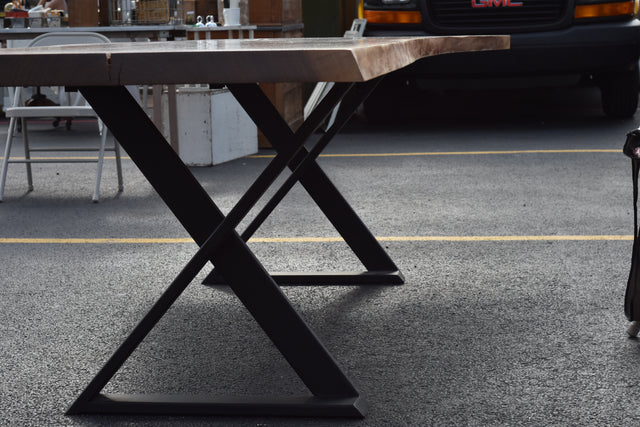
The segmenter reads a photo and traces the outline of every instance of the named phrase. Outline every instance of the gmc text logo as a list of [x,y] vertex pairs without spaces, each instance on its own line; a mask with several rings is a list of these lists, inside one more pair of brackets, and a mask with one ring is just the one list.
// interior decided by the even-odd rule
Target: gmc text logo
[[510,0],[471,0],[472,8],[499,7],[518,7],[523,6],[524,3]]

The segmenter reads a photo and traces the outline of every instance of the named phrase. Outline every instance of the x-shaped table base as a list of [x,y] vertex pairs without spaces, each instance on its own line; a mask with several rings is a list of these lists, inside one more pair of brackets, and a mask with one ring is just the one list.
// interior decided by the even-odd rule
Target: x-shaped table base
[[[368,270],[362,273],[299,274],[277,278],[280,284],[402,284],[404,279],[393,262],[330,181],[315,161],[317,157],[379,81],[352,84],[337,84],[294,134],[257,84],[229,84],[229,89],[275,148],[277,154],[228,214],[222,213],[136,102],[123,87],[84,87],[80,90],[169,208],[200,247],[198,251],[68,410],[68,414],[100,413],[336,416],[363,417],[366,411],[363,399],[323,345],[290,304],[279,288],[274,277],[267,272],[245,243],[248,240],[296,182],[300,182]],[[102,390],[155,325],[209,261],[216,267],[206,282],[223,281],[230,287],[311,392],[311,397],[217,398],[207,396],[125,395],[100,394]],[[291,174],[241,235],[234,229],[286,167],[291,169]],[[340,112],[332,127],[308,151],[303,145],[339,102]]]

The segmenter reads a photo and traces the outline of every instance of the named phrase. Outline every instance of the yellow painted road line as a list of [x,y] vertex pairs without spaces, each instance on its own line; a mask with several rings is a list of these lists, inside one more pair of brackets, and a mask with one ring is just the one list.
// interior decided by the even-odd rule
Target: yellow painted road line
[[393,241],[397,242],[416,241],[440,241],[463,242],[473,242],[494,241],[498,242],[513,241],[610,241],[633,240],[633,235],[545,235],[541,236],[418,236],[378,237],[377,241]]
[[[634,235],[543,235],[541,236],[397,236],[377,237],[377,241],[386,242],[501,242],[524,241],[632,241]],[[124,244],[172,244],[193,243],[193,239],[187,238],[0,238],[0,244]],[[249,243],[320,243],[343,242],[342,237],[289,237],[261,238],[251,238]]]
[[[507,150],[485,151],[471,151],[449,152],[416,152],[394,153],[380,153],[326,154],[319,155],[321,157],[383,157],[406,156],[434,156],[467,155],[515,154],[562,154],[585,153],[622,153],[621,149],[552,149],[548,150]],[[255,158],[272,158],[276,155],[254,155],[246,157]]]
[[[31,157],[31,160],[88,160],[97,161],[99,156],[71,156],[49,157],[37,157],[33,156],[35,157]],[[103,158],[106,160],[114,160],[117,158],[114,156],[110,157],[106,156]],[[25,157],[11,157],[11,159],[16,160],[25,160]],[[121,156],[121,160],[130,160],[130,157],[125,156]],[[0,160],[4,160],[4,157],[0,156]]]
[[[391,153],[357,153],[335,154],[322,154],[318,157],[374,157],[427,156],[475,155],[522,154],[564,154],[587,153],[622,153],[621,149],[551,149],[547,150],[506,150],[484,151],[437,152],[413,152]],[[34,159],[53,159],[62,160],[75,159],[90,160],[97,159],[97,157],[34,157]],[[273,158],[276,154],[268,154],[264,155],[255,155],[245,156],[248,158]],[[111,160],[115,160],[115,157],[105,157],[105,159]],[[122,156],[122,160],[131,160],[126,156]],[[25,158],[14,158],[23,160]]]
[[[493,241],[497,242],[514,241],[610,241],[633,240],[633,235],[546,235],[542,236],[390,236],[376,237],[377,240],[383,242],[474,242]],[[292,237],[288,238],[253,238],[249,242],[262,243],[284,243],[339,242],[344,240],[339,237]]]
[[33,244],[145,244],[168,243],[190,243],[194,241],[189,238],[0,238],[0,244],[18,243]]

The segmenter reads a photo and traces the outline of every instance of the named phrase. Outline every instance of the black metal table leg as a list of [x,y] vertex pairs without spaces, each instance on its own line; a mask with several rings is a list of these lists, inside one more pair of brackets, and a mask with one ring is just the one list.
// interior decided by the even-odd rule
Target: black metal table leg
[[[128,92],[123,87],[83,87],[82,93],[178,219],[192,235],[197,235],[197,241],[201,248],[167,290],[70,408],[68,413],[114,413],[287,415],[364,416],[363,400],[328,352],[289,303],[276,284],[254,256],[241,238],[233,230],[222,236],[222,244],[208,244],[209,235],[225,220],[223,215]],[[312,393],[310,397],[280,398],[220,398],[192,396],[119,396],[99,394],[103,388],[200,270],[207,260],[212,261],[235,293]]]
[[[363,272],[328,273],[272,273],[272,277],[281,285],[319,285],[400,284],[404,283],[404,278],[388,255],[320,168],[316,162],[312,162],[296,180],[290,181],[291,185],[297,181],[301,183],[364,265],[367,271]],[[295,134],[266,97],[256,85],[233,84],[228,86],[236,98],[276,149],[280,152],[298,144],[303,127]],[[343,99],[339,115],[334,124],[321,139],[318,143],[326,146],[362,102],[378,84],[378,80],[356,84]],[[246,242],[289,190],[283,187],[281,192],[264,208],[241,235]],[[303,148],[289,165],[293,171],[309,152]],[[204,280],[205,284],[219,284],[225,281],[214,271]]]

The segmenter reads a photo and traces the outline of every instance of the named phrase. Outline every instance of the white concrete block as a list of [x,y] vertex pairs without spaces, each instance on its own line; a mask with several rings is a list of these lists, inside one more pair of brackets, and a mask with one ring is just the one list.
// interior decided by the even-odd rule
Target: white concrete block
[[[227,89],[216,89],[212,90],[205,88],[184,87],[178,89],[176,96],[177,116],[178,153],[183,161],[190,166],[208,166],[218,164],[258,152],[257,131],[256,126],[232,95]],[[169,128],[167,95],[163,93],[163,132],[166,138],[169,134]]]

